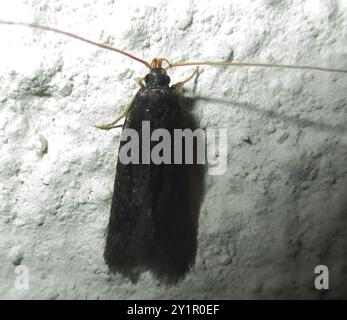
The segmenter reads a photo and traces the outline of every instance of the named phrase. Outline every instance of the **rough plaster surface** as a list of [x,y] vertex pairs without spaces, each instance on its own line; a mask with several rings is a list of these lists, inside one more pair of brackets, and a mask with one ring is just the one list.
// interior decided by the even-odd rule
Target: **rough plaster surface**
[[[145,273],[137,284],[109,274],[102,257],[106,224],[108,220],[120,130],[103,131],[92,128],[91,123],[111,121],[138,88],[134,78],[145,74],[147,70],[140,64],[118,55],[59,35],[25,28],[0,25],[0,214],[0,298],[86,299],[227,298],[326,298],[347,297],[347,75],[288,70],[204,67],[193,92],[194,83],[187,84],[187,94],[196,96],[193,113],[201,128],[228,128],[228,170],[223,176],[205,176],[205,192],[200,211],[197,262],[189,275],[178,285],[166,288]],[[347,68],[347,2],[342,0],[176,1],[86,1],[80,2],[27,0],[23,1],[0,1],[0,19],[35,22],[60,28],[125,49],[148,60],[160,55],[172,60],[222,60],[229,59],[275,63],[304,64]],[[314,267],[320,264],[328,265],[330,273],[330,291],[314,290]],[[15,288],[17,265],[27,266],[29,273],[29,289]],[[174,83],[191,73],[192,68],[179,68],[169,73]],[[47,153],[43,153],[45,138],[48,143]],[[244,142],[249,137],[253,144]]]

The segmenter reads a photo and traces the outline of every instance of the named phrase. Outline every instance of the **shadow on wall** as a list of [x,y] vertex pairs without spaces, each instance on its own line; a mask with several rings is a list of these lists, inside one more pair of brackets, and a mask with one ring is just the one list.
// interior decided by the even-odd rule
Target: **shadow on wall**
[[[293,191],[283,195],[278,199],[275,197],[267,199],[264,196],[266,215],[262,219],[271,219],[271,227],[274,233],[277,229],[282,243],[276,247],[284,250],[278,255],[279,251],[271,247],[267,248],[258,243],[260,239],[252,241],[253,234],[246,235],[248,246],[261,249],[261,252],[248,247],[249,252],[242,257],[236,257],[241,261],[253,260],[243,270],[245,274],[259,269],[259,279],[264,278],[264,288],[257,293],[258,297],[270,297],[273,291],[283,292],[276,298],[347,298],[347,197],[347,172],[343,161],[347,161],[347,151],[341,143],[333,145],[323,141],[320,150],[323,157],[328,157],[331,163],[331,168],[326,169],[320,161],[325,159],[306,157],[295,160],[288,159],[288,173],[291,178],[283,190],[290,190],[292,186]],[[185,105],[193,105],[198,100],[221,103],[260,114],[272,119],[278,119],[300,128],[304,128],[331,133],[337,136],[344,136],[347,132],[347,124],[333,125],[327,123],[284,115],[274,111],[261,110],[258,106],[247,103],[241,103],[221,98],[199,97],[185,98]],[[317,290],[314,286],[315,275],[313,267],[325,263],[331,272],[330,284],[332,290]],[[270,278],[264,276],[262,263],[270,263],[274,269],[283,271],[283,276],[281,281],[277,283]],[[236,242],[238,230],[234,232],[230,231],[220,245],[229,245]],[[225,282],[237,281],[238,269],[226,274]],[[315,169],[322,175],[313,181],[310,172]],[[213,242],[217,244],[222,234],[214,234]],[[336,175],[336,181],[324,183],[324,178],[331,178]],[[266,228],[259,232],[266,238]],[[213,283],[218,283],[212,273],[211,278]],[[257,259],[264,253],[265,259]],[[276,194],[276,188],[274,183],[274,190]],[[272,184],[272,180],[267,183]]]
[[217,103],[221,103],[225,104],[244,110],[246,110],[264,115],[270,119],[276,119],[284,121],[289,123],[298,127],[304,128],[308,127],[312,128],[316,130],[333,132],[337,134],[343,134],[347,133],[347,124],[342,124],[337,126],[331,125],[326,123],[303,118],[298,119],[297,117],[293,116],[284,115],[272,110],[263,110],[256,105],[246,102],[239,102],[224,98],[217,98],[201,96],[191,97],[185,99],[188,100],[198,100]]

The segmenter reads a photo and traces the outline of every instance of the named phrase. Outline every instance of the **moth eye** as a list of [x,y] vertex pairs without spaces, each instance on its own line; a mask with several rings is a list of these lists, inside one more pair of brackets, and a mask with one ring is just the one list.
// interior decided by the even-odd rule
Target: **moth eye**
[[170,82],[170,77],[166,75],[162,75],[162,77],[161,75],[159,79],[158,77],[158,84],[162,85],[164,86],[169,84]]
[[144,80],[145,80],[146,85],[152,85],[150,84],[154,83],[154,77],[153,75],[149,73],[149,74],[146,75]]

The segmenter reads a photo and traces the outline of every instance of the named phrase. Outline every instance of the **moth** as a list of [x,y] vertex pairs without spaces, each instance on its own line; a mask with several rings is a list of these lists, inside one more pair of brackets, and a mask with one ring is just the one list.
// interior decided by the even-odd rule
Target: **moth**
[[[170,143],[170,163],[155,163],[149,157],[147,162],[129,163],[124,164],[121,160],[121,151],[127,142],[124,138],[120,143],[112,201],[104,254],[105,260],[111,271],[120,273],[135,281],[141,271],[149,270],[159,279],[167,283],[174,283],[187,272],[193,264],[196,251],[196,229],[190,201],[189,178],[187,165],[174,163],[174,147]],[[126,117],[123,127],[123,134],[129,129],[137,131],[139,138],[139,159],[144,160],[145,151],[144,143],[149,142],[148,157],[152,153],[157,146],[159,142],[151,141],[143,134],[143,123],[150,123],[150,136],[157,130],[165,129],[173,139],[175,130],[184,129],[177,89],[182,83],[169,86],[170,79],[163,68],[161,59],[154,59],[151,64],[150,73],[144,77],[144,83],[129,104],[124,113]],[[109,129],[119,120],[117,118],[112,124],[97,127]]]
[[[173,148],[170,157],[171,163],[156,164],[151,160],[147,163],[123,163],[120,159],[121,150],[128,141],[123,139],[120,143],[109,222],[107,230],[104,258],[107,265],[112,272],[122,274],[135,282],[141,272],[150,270],[155,277],[169,284],[175,283],[185,275],[194,264],[197,247],[197,214],[191,199],[194,192],[191,188],[191,167],[183,163],[178,164],[173,161],[174,153]],[[181,62],[171,62],[163,58],[154,58],[150,63],[129,53],[113,47],[86,39],[71,33],[47,26],[0,20],[0,24],[19,25],[59,33],[126,56],[144,65],[150,71],[145,77],[138,79],[140,89],[119,117],[108,125],[95,125],[101,129],[109,129],[117,127],[120,120],[124,118],[123,130],[128,129],[135,130],[142,141],[142,122],[149,122],[151,133],[157,129],[165,129],[172,138],[175,130],[184,129],[189,127],[183,120],[179,99],[179,92],[183,85],[197,74],[197,69],[189,78],[171,86],[167,70],[175,67],[208,65],[212,66],[276,68],[286,68],[326,72],[347,73],[347,70],[314,66],[241,62],[205,61]],[[140,143],[138,157],[142,159],[145,151]],[[157,143],[150,141],[149,148],[151,152],[156,148]]]

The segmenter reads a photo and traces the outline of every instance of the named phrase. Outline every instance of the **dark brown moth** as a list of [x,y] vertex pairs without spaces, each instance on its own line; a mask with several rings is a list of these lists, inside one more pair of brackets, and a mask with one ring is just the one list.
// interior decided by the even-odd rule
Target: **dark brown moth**
[[[118,160],[116,171],[110,217],[107,232],[104,259],[110,270],[115,273],[119,273],[133,280],[143,271],[151,271],[155,277],[167,283],[174,283],[185,275],[194,263],[197,244],[197,233],[190,196],[193,191],[189,187],[189,177],[188,166],[183,164],[175,164],[135,163],[124,164]],[[0,21],[0,24],[15,25],[20,25],[59,33],[124,55],[145,65],[150,71],[143,79],[139,79],[140,88],[121,115],[114,121],[107,125],[96,125],[102,129],[110,129],[118,126],[118,121],[125,117],[123,129],[132,129],[138,132],[141,140],[141,125],[143,121],[149,121],[152,131],[159,128],[165,128],[172,136],[175,129],[183,129],[187,127],[184,123],[178,98],[180,88],[195,75],[175,85],[170,86],[170,79],[167,74],[167,70],[173,67],[207,65],[245,67],[286,68],[332,72],[347,73],[347,70],[312,66],[300,66],[296,65],[216,61],[178,62],[172,63],[162,58],[155,58],[151,63],[116,48],[89,40],[65,31],[41,25],[4,21]],[[120,144],[120,149],[128,142],[124,139]],[[150,151],[157,145],[150,141]],[[143,151],[140,144],[139,154],[141,159]],[[163,68],[163,62],[167,62],[167,67]]]
[[[104,255],[105,260],[111,271],[120,273],[135,280],[138,272],[149,270],[158,278],[168,283],[175,282],[188,271],[193,264],[196,250],[196,235],[192,213],[189,200],[190,195],[187,166],[182,164],[174,164],[174,148],[171,144],[171,164],[155,164],[151,161],[147,163],[135,163],[123,164],[118,157],[114,189]],[[161,65],[161,60],[154,60],[150,72],[144,79],[145,83],[136,94],[127,113],[123,128],[136,130],[139,135],[139,141],[143,141],[142,130],[143,121],[147,121],[150,125],[150,133],[157,129],[166,129],[173,138],[175,129],[184,129],[176,86],[169,86],[170,79]],[[139,148],[139,157],[141,160],[144,152],[140,143]],[[151,152],[155,147],[157,142],[150,141],[150,148]],[[125,145],[127,141],[121,140],[120,149]]]

